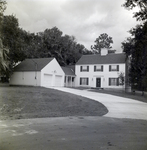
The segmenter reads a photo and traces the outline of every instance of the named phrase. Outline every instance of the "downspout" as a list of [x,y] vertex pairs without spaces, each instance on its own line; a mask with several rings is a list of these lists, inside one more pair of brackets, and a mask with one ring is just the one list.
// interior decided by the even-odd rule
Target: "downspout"
[[37,86],[37,78],[38,80],[37,76],[37,72],[38,66],[37,62],[36,62],[32,59],[31,59],[35,64],[35,77],[36,85],[34,86]]

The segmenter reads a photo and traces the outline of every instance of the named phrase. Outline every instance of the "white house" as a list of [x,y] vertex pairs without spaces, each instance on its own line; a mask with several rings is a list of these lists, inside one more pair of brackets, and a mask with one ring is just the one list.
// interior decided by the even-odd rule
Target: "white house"
[[64,82],[65,74],[62,69],[61,67],[55,58],[38,58],[36,59],[27,59],[22,62],[14,68],[14,71],[11,77],[10,78],[10,85],[19,85],[36,86],[41,86],[45,87],[56,86],[64,86]]
[[122,85],[119,77],[121,73],[125,75],[124,76],[125,78],[126,70],[126,58],[125,53],[112,53],[108,54],[108,50],[104,49],[101,54],[89,55],[83,55],[76,64],[75,69],[76,79],[76,83],[75,83],[77,87],[82,86],[82,87],[105,88],[122,88]]
[[56,86],[63,87],[61,86],[72,87],[78,87],[83,86],[81,87],[106,88],[121,88],[126,86],[122,84],[120,78],[120,74],[124,74],[124,79],[126,79],[127,75],[126,76],[127,72],[126,58],[125,53],[112,53],[108,54],[108,50],[104,49],[103,49],[101,54],[89,55],[83,55],[76,64],[75,66],[71,66],[61,67],[55,58],[45,58],[27,59],[22,62],[15,67],[12,75],[10,78],[10,85],[17,85],[38,86],[49,87]]

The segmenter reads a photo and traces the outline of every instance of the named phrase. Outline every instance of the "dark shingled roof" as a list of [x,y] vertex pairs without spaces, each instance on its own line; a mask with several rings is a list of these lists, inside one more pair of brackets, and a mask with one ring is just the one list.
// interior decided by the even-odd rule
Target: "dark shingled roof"
[[75,73],[73,69],[68,67],[62,67],[63,71],[64,71],[65,75],[70,75],[75,76]]
[[55,58],[34,58],[32,59],[27,59],[23,61],[18,65],[14,68],[14,71],[40,71],[50,62]]
[[111,53],[113,54],[108,54],[103,56],[99,54],[93,55],[83,55],[76,64],[76,65],[91,64],[114,64],[125,63],[125,59],[126,57],[125,53],[113,53],[115,54]]

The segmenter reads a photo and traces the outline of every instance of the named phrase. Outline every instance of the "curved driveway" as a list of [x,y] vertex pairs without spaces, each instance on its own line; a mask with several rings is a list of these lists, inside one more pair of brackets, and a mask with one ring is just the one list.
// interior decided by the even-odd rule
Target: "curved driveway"
[[128,98],[124,98],[107,94],[98,93],[96,92],[92,92],[85,90],[79,90],[70,88],[60,87],[54,87],[54,89],[78,95],[95,100],[99,102],[100,102],[106,106],[109,112],[105,115],[103,115],[107,117],[122,118],[139,119],[147,120],[147,103],[142,102],[135,100],[130,99]]

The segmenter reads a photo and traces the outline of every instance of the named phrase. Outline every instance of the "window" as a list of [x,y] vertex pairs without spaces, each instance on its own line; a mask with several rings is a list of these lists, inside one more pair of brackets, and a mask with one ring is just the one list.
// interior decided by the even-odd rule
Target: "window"
[[72,77],[72,82],[74,82],[74,77]]
[[88,72],[89,70],[89,66],[81,66],[80,69],[81,72]]
[[103,66],[101,65],[97,65],[95,66],[94,67],[94,72],[101,71],[103,71]]
[[109,86],[118,86],[119,84],[119,78],[109,78]]
[[88,78],[80,78],[80,85],[88,85],[88,80],[89,82]]
[[119,65],[109,65],[109,71],[119,71]]

